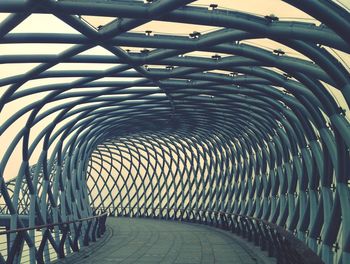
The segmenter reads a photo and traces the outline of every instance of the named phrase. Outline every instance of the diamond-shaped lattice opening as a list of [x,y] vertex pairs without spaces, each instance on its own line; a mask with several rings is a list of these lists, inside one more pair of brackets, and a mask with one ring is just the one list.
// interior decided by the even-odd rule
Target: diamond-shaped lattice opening
[[11,31],[10,33],[48,33],[52,34],[57,33],[64,33],[79,34],[79,32],[64,22],[53,15],[47,14],[32,14],[28,17]]
[[116,17],[95,16],[84,15],[80,16],[79,17],[79,18],[90,26],[97,30],[101,29],[108,24],[117,19]]
[[203,34],[207,33],[221,29],[220,27],[215,27],[211,26],[201,25],[185,23],[175,22],[155,21],[151,21],[133,29],[129,31],[131,32],[140,33],[145,33],[149,31],[155,34],[173,35],[184,36],[189,36],[190,33],[197,32]]
[[5,20],[5,19],[9,17],[10,13],[0,13],[0,23]]
[[137,47],[136,45],[136,47],[126,46],[119,46],[119,48],[120,48],[126,52],[126,53],[135,54],[145,54],[145,55],[150,52],[154,50],[155,50],[155,48],[145,47],[142,45],[141,47]]
[[24,74],[24,73],[28,72],[40,64],[38,63],[7,63],[5,64],[0,64],[0,78],[2,79],[8,77]]
[[80,53],[76,56],[84,55],[107,56],[115,56],[112,52],[103,47],[99,46],[94,46],[96,47],[91,48]]
[[85,63],[81,62],[77,62],[75,63],[60,63],[50,68],[49,71],[61,71],[68,70],[72,71],[77,70],[92,70],[103,71],[117,66],[119,64],[109,63],[91,63],[89,62]]

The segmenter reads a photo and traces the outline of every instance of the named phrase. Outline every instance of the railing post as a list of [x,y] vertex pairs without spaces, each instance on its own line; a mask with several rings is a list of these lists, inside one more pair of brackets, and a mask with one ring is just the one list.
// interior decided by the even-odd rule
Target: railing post
[[100,218],[97,218],[94,222],[94,223],[92,231],[92,242],[96,242],[98,237],[100,237],[98,233],[98,225],[99,221],[98,219]]
[[78,250],[79,252],[78,239],[79,241],[81,231],[82,225],[83,224],[79,223],[77,228],[75,224],[74,225],[74,230],[75,228],[73,243],[72,247],[73,251],[77,252]]
[[65,256],[64,251],[64,247],[66,239],[68,235],[68,226],[64,224],[65,225],[62,225],[60,229],[62,234],[62,237],[59,244],[58,249],[58,258],[64,258]]
[[40,264],[45,263],[44,258],[44,251],[46,247],[46,243],[48,239],[48,233],[50,232],[48,228],[47,227],[43,234],[43,238],[42,239],[39,247],[37,253],[37,262]]
[[89,244],[90,239],[89,236],[89,232],[92,225],[92,221],[91,219],[88,223],[87,228],[86,227],[85,232],[83,240],[83,244],[84,246],[88,246]]
[[18,261],[19,263],[19,255],[23,246],[24,235],[22,231],[20,232],[18,232],[13,243],[12,242],[11,247],[9,251],[8,252],[7,263],[14,263]]

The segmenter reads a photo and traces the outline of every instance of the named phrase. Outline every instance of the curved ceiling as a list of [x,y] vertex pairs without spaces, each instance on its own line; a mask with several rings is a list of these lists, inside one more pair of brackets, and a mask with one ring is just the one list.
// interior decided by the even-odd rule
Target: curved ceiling
[[[212,188],[224,195],[218,201],[227,210],[266,219],[293,231],[329,263],[333,258],[341,264],[349,260],[350,228],[343,224],[349,222],[349,167],[350,129],[349,122],[350,84],[350,13],[345,1],[269,1],[263,4],[258,1],[220,1],[219,5],[203,0],[114,1],[70,0],[46,1],[2,0],[0,6],[0,138],[2,143],[0,170],[2,199],[12,215],[21,204],[29,205],[31,197],[42,197],[34,203],[57,207],[67,188],[81,191],[71,202],[81,200],[83,205],[76,205],[81,212],[90,206],[121,206],[124,199],[111,198],[106,205],[100,189],[126,185],[124,192],[132,191],[129,183],[115,181],[111,164],[115,161],[120,168],[114,170],[120,174],[123,167],[129,175],[133,167],[131,157],[146,171],[158,162],[163,170],[158,171],[154,168],[149,180],[161,178],[165,166],[171,171],[169,160],[184,171],[173,173],[172,177],[216,177],[224,182],[214,186],[203,182],[200,189]],[[176,180],[172,192],[194,188],[194,183],[189,179],[182,185]],[[173,206],[191,206],[191,192],[180,201],[171,202]],[[197,164],[198,170],[185,171],[187,162]],[[200,206],[210,209],[217,206],[204,199]],[[170,198],[163,194],[157,204],[170,203]],[[152,198],[153,187],[139,196]],[[145,159],[150,147],[155,162]],[[129,199],[124,206],[134,206],[139,200]],[[159,181],[158,185],[165,194],[170,191]],[[44,213],[34,206],[27,209],[40,214]],[[110,165],[110,170],[103,176],[102,169]],[[342,249],[333,254],[335,243]],[[113,158],[110,149],[119,149]],[[135,185],[134,193],[141,189]]]

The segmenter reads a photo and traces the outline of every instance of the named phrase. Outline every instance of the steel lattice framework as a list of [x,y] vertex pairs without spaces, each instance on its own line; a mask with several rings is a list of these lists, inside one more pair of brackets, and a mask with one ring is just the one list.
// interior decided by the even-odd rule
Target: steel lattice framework
[[[0,13],[11,13],[0,25],[0,44],[60,43],[71,44],[70,48],[57,54],[0,55],[0,64],[37,63],[30,71],[0,79],[1,93],[0,110],[27,97],[34,101],[17,107],[10,117],[1,121],[0,134],[6,133],[14,122],[25,115],[25,121],[6,149],[0,163],[1,199],[5,205],[1,209],[8,229],[72,221],[92,216],[96,208],[105,209],[114,215],[177,217],[185,210],[219,211],[262,219],[286,229],[303,241],[327,263],[350,263],[350,173],[349,169],[350,129],[347,113],[350,101],[350,75],[346,64],[329,51],[335,49],[345,54],[350,54],[350,13],[330,0],[283,1],[315,17],[321,24],[279,19],[271,14],[263,17],[236,11],[221,9],[214,5],[209,8],[190,6],[191,0],[126,1],[100,0],[39,0],[0,0]],[[61,245],[60,235],[43,234],[42,246],[35,246],[35,232],[25,232],[24,237],[29,249],[31,262],[39,261],[37,254],[50,244],[67,253],[86,243],[92,235],[87,223],[73,232],[85,232],[83,238],[73,238]],[[33,14],[51,14],[80,33],[11,33],[13,29]],[[208,33],[193,32],[188,36],[130,32],[135,28],[154,20],[220,27]],[[242,41],[262,38],[270,39],[294,50],[303,56],[294,56],[281,50],[270,50]],[[77,69],[56,71],[50,69],[62,63],[83,65],[96,64],[115,64],[104,70]],[[22,159],[18,164],[18,174],[11,180],[4,174],[11,156],[19,149]],[[91,27],[81,16],[116,17],[112,22],[98,28]],[[24,89],[26,83],[48,78],[68,78],[65,82],[54,84],[40,84]],[[98,46],[104,48],[110,55],[90,55],[83,52]],[[212,57],[185,56],[194,51],[211,52]],[[341,104],[332,94],[332,88],[344,99]],[[33,133],[35,127],[48,118],[52,121],[41,124],[39,133]],[[121,47],[143,48],[142,52],[127,50]],[[16,244],[14,232],[9,246]],[[20,252],[14,261],[20,262]],[[33,155],[39,148],[39,155]]]

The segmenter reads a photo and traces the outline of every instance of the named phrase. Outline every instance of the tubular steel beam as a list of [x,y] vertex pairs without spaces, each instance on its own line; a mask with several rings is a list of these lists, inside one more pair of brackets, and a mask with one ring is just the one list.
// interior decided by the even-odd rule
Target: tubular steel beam
[[[0,45],[70,44],[69,48],[55,54],[1,54],[0,63],[5,65],[36,64],[29,70],[0,78],[0,137],[5,147],[0,162],[0,223],[6,227],[6,250],[0,248],[0,263],[25,261],[43,263],[65,256],[94,240],[104,232],[105,215],[98,217],[96,213],[102,209],[115,216],[148,217],[183,220],[215,225],[246,237],[277,258],[278,263],[350,263],[350,173],[349,169],[350,129],[349,119],[350,87],[349,65],[340,58],[350,54],[350,13],[332,1],[284,1],[320,20],[320,24],[280,19],[272,15],[264,17],[231,10],[193,6],[189,0],[178,1],[164,0],[142,2],[138,1],[49,0],[35,1],[1,0],[0,13],[12,13],[0,23]],[[11,32],[33,14],[49,14],[74,29],[76,33]],[[200,25],[216,27],[210,33],[194,32],[185,37],[155,32],[138,33],[133,30],[152,21]],[[97,28],[85,22],[84,15],[116,18],[109,23]],[[272,49],[254,44],[264,37],[289,50]],[[98,47],[108,51],[108,55],[88,53]],[[10,160],[20,155],[12,176],[7,174],[14,167]],[[59,71],[54,67],[63,65],[67,67]],[[51,84],[50,79],[61,80]],[[199,53],[212,54],[206,57]]]

